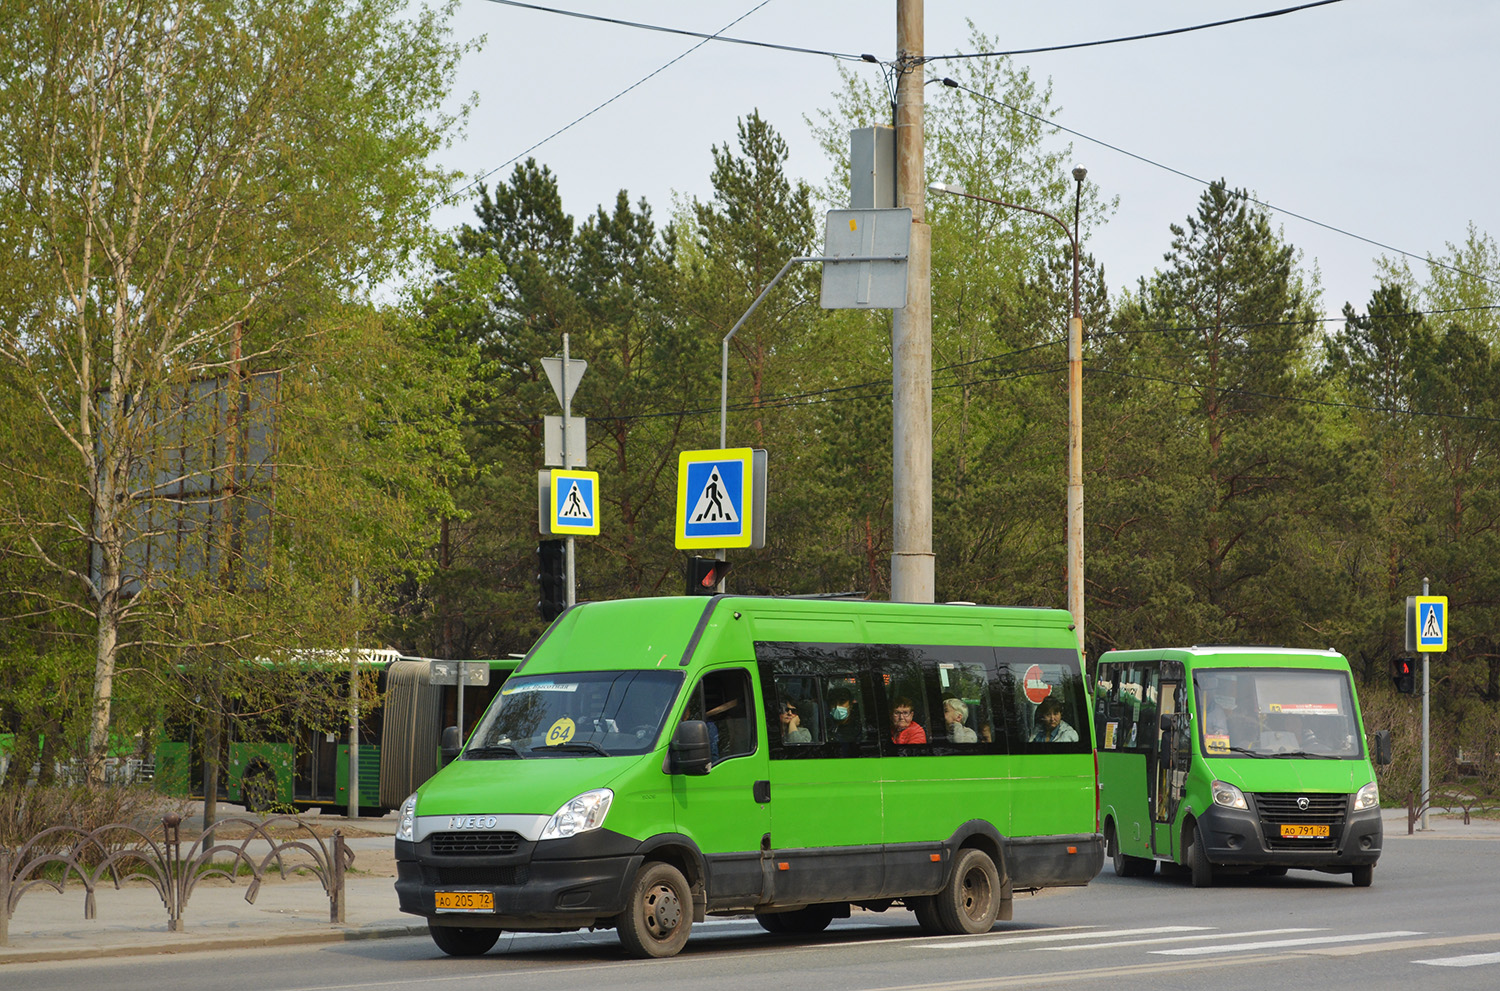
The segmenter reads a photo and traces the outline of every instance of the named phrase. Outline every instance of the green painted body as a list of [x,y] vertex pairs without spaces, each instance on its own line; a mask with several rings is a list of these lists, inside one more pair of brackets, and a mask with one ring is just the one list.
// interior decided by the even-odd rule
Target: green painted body
[[[458,759],[427,781],[416,793],[415,816],[421,823],[446,823],[451,816],[552,816],[570,800],[593,789],[608,788],[614,795],[602,828],[647,848],[662,836],[682,837],[711,864],[718,858],[759,858],[761,851],[821,851],[817,862],[834,872],[840,855],[856,857],[892,844],[942,844],[978,820],[1005,838],[1096,835],[1095,774],[1081,673],[1071,690],[1078,698],[1081,740],[1066,753],[1005,752],[1028,746],[1004,743],[900,748],[871,734],[861,756],[834,756],[826,750],[795,751],[775,736],[775,688],[767,683],[770,662],[756,654],[775,644],[795,644],[812,656],[833,644],[849,655],[873,651],[938,685],[948,674],[899,645],[961,649],[981,658],[1011,649],[1019,657],[1066,657],[1077,671],[1078,653],[1067,612],[1052,610],[721,596],[671,597],[582,604],[563,614],[518,668],[506,688],[546,677],[563,686],[573,674],[608,671],[678,672],[682,676],[654,738],[641,753],[611,756],[583,752],[553,757],[537,745],[525,759]],[[672,731],[688,718],[693,686],[714,673],[745,672],[752,711],[740,726],[743,753],[716,762],[706,774],[668,773]],[[1097,870],[1097,863],[1085,874],[1061,883],[1085,883]],[[932,734],[939,715],[923,711]],[[483,720],[470,741],[471,749],[485,729]]]
[[[1252,823],[1248,845],[1222,851],[1225,864],[1241,867],[1299,866],[1339,872],[1347,870],[1351,853],[1373,862],[1379,851],[1378,807],[1363,812],[1373,816],[1373,846],[1361,851],[1338,850],[1337,836],[1329,842],[1327,857],[1287,842],[1277,848],[1278,813],[1255,811],[1263,802],[1349,799],[1334,830],[1353,827],[1356,794],[1376,780],[1347,660],[1333,651],[1202,647],[1108,652],[1099,659],[1094,693],[1101,824],[1125,857],[1188,864],[1194,828],[1227,810],[1214,802],[1214,782],[1231,785],[1245,795],[1251,808],[1227,812]],[[1279,750],[1254,743],[1231,751],[1229,734],[1210,726],[1212,700],[1229,682],[1259,685],[1259,697],[1271,698],[1265,686],[1275,682],[1285,698],[1312,684],[1338,690],[1337,714],[1334,701],[1267,703],[1272,712],[1251,711],[1239,717],[1266,741],[1267,720],[1302,713],[1299,725],[1335,719],[1349,732],[1338,747],[1314,745],[1311,729],[1288,735]],[[1163,731],[1161,716],[1171,712],[1179,722]],[[1250,849],[1260,839],[1269,849]]]

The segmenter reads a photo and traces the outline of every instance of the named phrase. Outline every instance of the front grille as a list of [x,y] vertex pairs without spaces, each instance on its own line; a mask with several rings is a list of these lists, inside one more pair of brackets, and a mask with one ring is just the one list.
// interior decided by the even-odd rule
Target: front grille
[[526,884],[529,879],[529,867],[525,865],[513,866],[440,867],[429,865],[422,865],[422,883],[429,886],[446,887],[489,886],[509,886]]
[[431,851],[435,856],[507,855],[517,853],[523,838],[514,831],[487,832],[440,833],[430,836]]
[[[1278,850],[1335,850],[1340,847],[1345,826],[1349,796],[1342,794],[1288,793],[1258,793],[1253,796],[1260,817],[1264,838],[1269,849]],[[1327,838],[1283,838],[1280,833],[1281,825],[1326,825],[1330,830]],[[1309,804],[1305,810],[1299,807],[1299,800],[1305,798]]]

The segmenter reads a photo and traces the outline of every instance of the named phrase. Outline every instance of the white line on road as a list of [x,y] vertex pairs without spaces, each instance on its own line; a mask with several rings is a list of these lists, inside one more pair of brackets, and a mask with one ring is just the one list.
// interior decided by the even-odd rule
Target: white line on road
[[1307,938],[1232,944],[1219,944],[1211,946],[1149,951],[1154,954],[1183,956],[1266,949],[1284,949],[1290,947],[1375,940],[1420,935],[1424,933],[1412,931],[1387,931],[1351,935]]
[[1494,953],[1474,954],[1452,957],[1412,961],[1415,963],[1435,966],[1454,967],[1468,967],[1500,963],[1500,952]]
[[1325,928],[1284,928],[1234,933],[1215,932],[1206,934],[1169,936],[1135,940],[1122,940],[1100,943],[1089,943],[1086,947],[1072,946],[1034,947],[1038,951],[1068,952],[1084,949],[1096,949],[1146,945],[1173,942],[1200,941],[1214,939],[1237,938],[1305,932],[1323,932]]
[[1149,928],[1061,933],[1045,935],[1026,935],[1022,936],[1004,935],[966,938],[961,941],[948,939],[933,942],[913,944],[918,948],[963,948],[1087,939],[1170,933],[1205,932],[1214,928],[1205,926],[1165,926]]

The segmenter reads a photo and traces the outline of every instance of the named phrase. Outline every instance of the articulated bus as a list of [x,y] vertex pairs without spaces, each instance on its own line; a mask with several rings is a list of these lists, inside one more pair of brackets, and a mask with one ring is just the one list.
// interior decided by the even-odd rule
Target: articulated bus
[[718,595],[583,603],[555,620],[506,683],[460,753],[404,802],[395,842],[400,910],[426,918],[435,945],[452,956],[483,955],[504,930],[547,931],[612,926],[629,955],[673,956],[707,915],[752,913],[770,933],[814,933],[857,908],[874,911],[905,907],[929,933],[978,933],[1011,916],[1014,891],[1089,883],[1102,866],[1089,701],[1069,615],[1061,610]]
[[[361,715],[359,726],[358,798],[360,815],[380,815],[398,806],[411,791],[438,770],[441,728],[459,722],[457,686],[431,684],[433,659],[405,656],[394,650],[362,649],[355,651],[360,672],[375,676],[375,692],[381,703]],[[259,732],[246,739],[230,739],[221,755],[220,798],[259,812],[273,805],[346,810],[349,800],[349,731],[347,717],[337,729],[315,729],[299,724],[280,732]],[[153,779],[159,791],[191,798],[203,798],[203,744],[193,724],[169,720],[154,751]],[[329,690],[348,697],[349,651],[326,651],[310,659],[307,651],[284,663],[288,679],[304,676],[310,665],[329,675]],[[466,685],[463,695],[463,726],[473,726],[518,661],[514,659],[483,661],[489,668],[488,686]]]

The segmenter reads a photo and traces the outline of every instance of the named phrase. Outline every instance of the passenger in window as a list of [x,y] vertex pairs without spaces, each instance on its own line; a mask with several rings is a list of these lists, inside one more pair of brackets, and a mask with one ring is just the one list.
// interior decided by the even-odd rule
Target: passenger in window
[[975,730],[967,726],[968,706],[962,700],[951,697],[944,699],[944,716],[949,741],[958,744],[972,744],[978,742],[978,735]]
[[1036,725],[1031,737],[1031,742],[1042,743],[1065,743],[1078,741],[1077,731],[1063,719],[1063,709],[1061,704],[1056,698],[1048,697],[1039,704],[1036,713]]
[[904,695],[896,699],[891,710],[891,739],[894,744],[923,744],[927,742],[925,731],[914,719],[915,711],[913,702]]
[[811,731],[801,725],[801,720],[796,703],[789,701],[781,704],[780,716],[782,727],[783,742],[787,744],[808,744],[812,743]]
[[858,698],[850,688],[843,686],[833,688],[829,695],[828,738],[836,742],[856,742],[860,736],[860,722],[857,712]]

